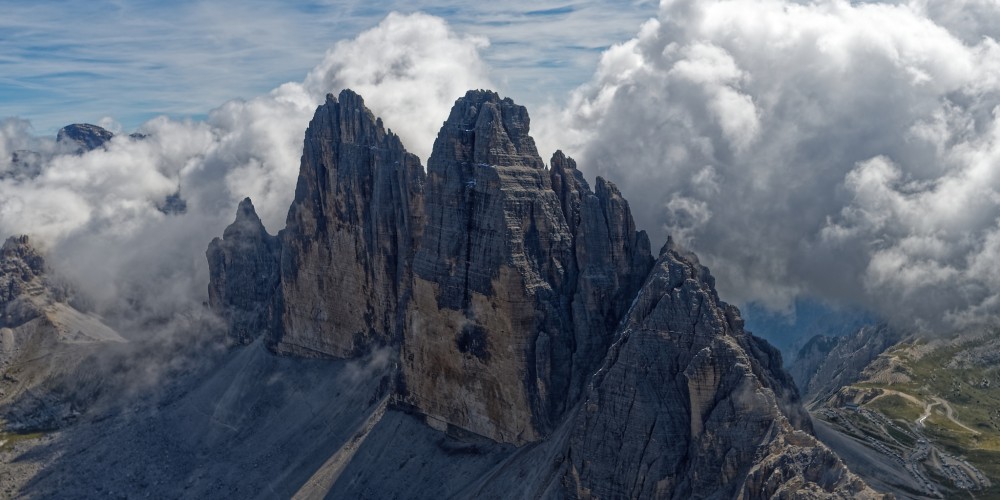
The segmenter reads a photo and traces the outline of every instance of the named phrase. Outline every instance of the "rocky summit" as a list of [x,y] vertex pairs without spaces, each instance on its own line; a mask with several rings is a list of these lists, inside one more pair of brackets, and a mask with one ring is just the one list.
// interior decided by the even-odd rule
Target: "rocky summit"
[[105,144],[113,138],[113,134],[109,131],[99,126],[90,124],[72,124],[60,129],[57,134],[57,144],[69,152],[80,154],[104,147]]
[[557,151],[546,167],[530,135],[527,109],[490,91],[471,91],[456,101],[434,144],[426,170],[353,91],[345,90],[319,107],[306,133],[299,179],[285,228],[274,237],[265,231],[248,198],[239,205],[236,222],[208,247],[210,305],[227,321],[231,337],[242,344],[262,339],[272,352],[283,356],[394,360],[379,372],[383,378],[353,437],[338,448],[298,493],[339,497],[376,497],[715,498],[860,498],[879,497],[813,437],[810,420],[776,350],[744,330],[738,309],[719,300],[711,274],[691,255],[669,242],[654,260],[647,234],[636,229],[627,203],[613,183],[597,177],[593,190],[572,159]]

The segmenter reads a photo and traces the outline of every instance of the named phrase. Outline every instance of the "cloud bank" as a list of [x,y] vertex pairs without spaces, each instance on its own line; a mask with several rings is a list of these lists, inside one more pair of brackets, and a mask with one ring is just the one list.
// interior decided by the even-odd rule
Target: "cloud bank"
[[[81,155],[61,154],[52,139],[31,136],[30,124],[17,118],[0,121],[0,236],[27,233],[48,250],[56,270],[74,280],[102,314],[133,316],[137,325],[153,317],[169,317],[206,299],[207,269],[204,254],[207,243],[232,221],[238,201],[250,195],[269,231],[282,228],[298,174],[304,131],[315,109],[328,94],[350,86],[370,99],[366,103],[400,134],[405,144],[419,145],[414,152],[426,155],[453,102],[469,88],[491,86],[478,51],[488,44],[483,38],[458,36],[439,18],[421,14],[391,14],[375,27],[333,47],[303,82],[289,82],[256,99],[230,101],[211,111],[205,121],[181,121],[159,116],[139,128],[148,137],[138,140],[119,134],[104,148]],[[168,215],[159,209],[167,197],[178,192],[188,205],[185,213]],[[11,162],[14,152],[37,151],[38,172],[24,172],[24,165]]]
[[561,145],[579,157],[583,168],[617,182],[632,204],[640,225],[662,240],[668,232],[695,250],[717,275],[722,295],[739,303],[755,302],[782,309],[802,295],[871,310],[888,319],[924,326],[956,325],[992,318],[1000,311],[1000,110],[1000,5],[993,1],[868,3],[839,0],[800,2],[780,0],[664,0],[657,18],[644,23],[635,37],[605,51],[592,81],[574,91],[565,110],[545,120],[544,144]]
[[[997,106],[1000,102],[1000,6],[986,0],[879,2],[760,0],[664,0],[657,17],[644,23],[633,38],[604,51],[592,80],[571,93],[566,104],[533,112],[540,148],[547,154],[559,146],[578,157],[583,170],[615,180],[629,199],[639,223],[661,241],[669,234],[689,245],[714,269],[723,296],[735,302],[761,304],[780,310],[804,297],[868,310],[911,325],[954,326],[996,317],[1000,304],[1000,148]],[[0,236],[25,232],[38,236],[56,258],[57,266],[76,277],[108,310],[142,302],[164,314],[205,296],[204,247],[231,220],[237,200],[250,195],[271,232],[281,228],[296,178],[304,128],[325,93],[353,87],[415,153],[425,158],[452,102],[468,88],[494,87],[482,54],[489,49],[486,37],[459,35],[440,18],[422,14],[391,14],[374,28],[335,45],[303,81],[286,83],[254,99],[228,101],[197,122],[159,117],[142,125],[145,141],[119,136],[106,148],[77,157],[58,154],[51,140],[32,136],[28,122],[8,118],[0,128]],[[11,175],[10,154],[22,150],[39,151],[43,166],[36,177]],[[165,215],[156,206],[178,190],[189,205],[184,215]],[[542,11],[527,17],[573,16],[582,6]]]

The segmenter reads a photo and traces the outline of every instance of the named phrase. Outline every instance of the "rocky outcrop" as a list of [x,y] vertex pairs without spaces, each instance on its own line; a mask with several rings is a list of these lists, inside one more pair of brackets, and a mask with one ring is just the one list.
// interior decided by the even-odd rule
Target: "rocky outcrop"
[[793,496],[875,496],[826,448],[808,434],[808,420],[793,385],[781,369],[780,354],[766,343],[744,332],[739,312],[717,298],[712,277],[693,257],[667,245],[623,323],[621,332],[578,415],[569,450],[571,468],[565,479],[568,495],[586,498],[765,498]]
[[[28,235],[9,237],[0,248],[0,312],[4,313],[0,319],[0,326],[10,328],[18,326],[40,315],[38,307],[32,302],[24,299],[31,296],[44,295],[49,287],[45,279],[45,263],[43,258],[30,243]],[[62,296],[62,290],[56,289],[56,293]]]
[[278,286],[280,249],[277,237],[268,234],[256,212],[250,199],[246,198],[239,205],[235,221],[225,229],[223,238],[215,238],[210,244],[206,253],[210,272],[209,305],[226,320],[231,337],[239,343],[249,343],[271,328],[271,304]]
[[325,104],[319,107],[307,130],[297,188],[281,238],[280,290],[275,307],[278,327],[275,350],[299,355],[349,357],[402,338],[404,308],[409,288],[412,257],[422,224],[422,189],[425,175],[418,158],[405,150],[397,136],[384,128],[381,121],[366,108],[361,97],[347,89],[336,98],[329,94]]
[[[811,435],[811,424],[777,350],[745,331],[738,311],[718,299],[711,275],[690,255],[668,243],[654,263],[647,236],[636,229],[627,203],[614,185],[598,177],[593,191],[571,159],[557,151],[547,170],[530,136],[527,110],[489,91],[471,91],[457,101],[436,140],[426,176],[418,162],[351,91],[320,105],[307,131],[298,186],[285,228],[274,241],[244,206],[233,227],[210,247],[212,304],[229,319],[232,336],[253,339],[266,325],[273,352],[310,356],[355,357],[385,344],[399,360],[398,369],[385,414],[401,409],[448,436],[448,447],[415,462],[408,453],[390,454],[403,465],[371,469],[388,452],[361,449],[362,462],[347,464],[366,440],[380,447],[412,437],[390,434],[413,426],[396,412],[383,427],[381,409],[357,436],[358,443],[338,452],[335,462],[363,481],[342,486],[346,496],[390,496],[407,478],[386,479],[397,470],[433,472],[453,461],[452,455],[487,450],[495,459],[471,460],[460,477],[427,487],[443,495],[478,496],[494,481],[512,481],[531,496],[597,498],[676,498],[867,497],[876,495]],[[417,423],[424,443],[440,437]]]
[[102,147],[113,138],[113,134],[109,131],[101,127],[90,124],[73,124],[62,128],[58,132],[56,141],[59,146],[68,152],[76,154],[82,154]]
[[400,343],[405,311],[410,292],[412,259],[422,226],[424,172],[418,158],[406,151],[397,136],[384,128],[381,121],[366,108],[361,97],[347,89],[337,97],[328,94],[326,102],[318,108],[306,132],[299,178],[285,228],[275,237],[267,235],[248,198],[239,207],[236,222],[227,229],[224,238],[214,240],[209,248],[210,277],[209,292],[211,306],[228,321],[231,337],[246,344],[267,331],[269,347],[276,352],[311,357],[352,357],[385,345]]
[[[574,336],[572,345],[574,366],[584,367],[589,375],[603,360],[618,325],[652,267],[653,263],[648,237],[644,231],[637,231],[627,202],[614,184],[601,177],[596,178],[596,192],[591,190],[574,160],[557,151],[552,158],[550,175],[553,189],[559,197],[563,213],[572,236],[573,258],[569,263],[572,289],[568,291]],[[576,402],[589,381],[589,377],[574,377],[566,389],[569,401]]]
[[601,180],[598,195],[592,192],[568,159],[557,154],[558,166],[547,172],[530,135],[526,109],[489,91],[471,91],[457,101],[436,140],[428,166],[426,198],[427,225],[414,260],[413,302],[408,311],[403,350],[405,401],[427,415],[431,421],[449,424],[505,442],[521,444],[547,436],[581,394],[587,379],[600,362],[625,306],[651,262],[646,236],[636,233],[627,205],[614,188]]
[[[71,369],[79,361],[79,357],[67,354],[73,352],[78,353],[90,346],[105,342],[124,342],[123,338],[96,317],[74,307],[78,302],[67,284],[51,276],[42,254],[31,243],[28,236],[15,236],[7,239],[0,249],[0,414],[6,410],[6,404],[23,395],[39,393],[31,399],[45,399],[49,396],[38,387],[56,374]],[[70,414],[60,411],[55,413],[46,411],[30,413],[28,421],[37,422],[58,420]]]

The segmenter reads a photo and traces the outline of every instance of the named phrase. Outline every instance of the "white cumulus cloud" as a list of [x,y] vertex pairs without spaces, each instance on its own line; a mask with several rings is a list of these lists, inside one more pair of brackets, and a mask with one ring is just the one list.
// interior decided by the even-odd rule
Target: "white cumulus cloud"
[[1000,8],[995,1],[931,2],[880,2],[757,0],[664,0],[657,17],[642,25],[634,38],[606,50],[593,79],[573,92],[565,108],[543,119],[542,142],[546,148],[561,147],[576,155],[583,169],[616,181],[631,204],[640,224],[661,241],[670,233],[686,242],[715,270],[723,296],[740,303],[755,302],[781,309],[803,296],[870,309],[886,318],[928,325],[953,324],[995,318],[1000,290],[1000,254],[996,253],[1000,210],[1000,160],[997,107],[1000,103]]
[[[370,107],[416,152],[426,155],[454,100],[470,88],[491,86],[478,52],[488,44],[484,38],[459,36],[438,18],[422,14],[391,14],[379,25],[333,47],[303,81],[283,84],[266,94],[251,99],[230,101],[209,112],[205,121],[177,120],[159,116],[139,127],[145,138],[137,140],[120,133],[104,147],[81,155],[61,154],[51,138],[34,137],[29,122],[13,118],[0,121],[0,237],[26,233],[48,250],[56,269],[74,279],[99,309],[111,314],[141,304],[149,313],[165,315],[205,299],[207,281],[206,246],[234,217],[236,204],[249,195],[272,234],[282,228],[298,174],[304,134],[312,114],[327,95],[349,87],[362,94]],[[37,151],[38,172],[30,173],[11,161],[15,152]],[[168,196],[179,193],[188,206],[185,213],[169,215],[160,210]],[[111,117],[101,123],[112,128],[120,128]]]

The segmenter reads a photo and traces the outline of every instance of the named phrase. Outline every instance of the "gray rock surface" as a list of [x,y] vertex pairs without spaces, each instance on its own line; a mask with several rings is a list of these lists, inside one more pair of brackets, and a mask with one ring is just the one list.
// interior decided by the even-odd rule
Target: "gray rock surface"
[[585,498],[693,498],[871,497],[878,496],[844,466],[835,455],[809,434],[808,418],[787,375],[781,371],[780,355],[763,341],[745,333],[738,310],[718,300],[711,275],[693,258],[667,245],[633,305],[606,362],[594,378],[592,388],[580,414],[568,449],[572,468],[566,477],[567,495]]
[[30,243],[28,235],[9,237],[0,248],[0,308],[4,308],[4,315],[0,320],[3,326],[15,326],[31,319],[31,311],[6,311],[16,300],[27,294],[43,292],[45,286],[44,279],[45,263],[43,258]]
[[275,350],[294,354],[346,357],[397,341],[402,337],[403,311],[409,288],[411,259],[422,222],[423,169],[417,157],[407,152],[396,135],[384,129],[382,123],[365,106],[361,97],[347,89],[336,98],[329,94],[325,104],[319,107],[306,132],[301,168],[294,200],[288,213],[286,229],[281,233],[280,291],[275,306],[278,328]]
[[[388,359],[328,360],[296,359],[271,355],[260,341],[237,348],[217,359],[201,354],[185,372],[162,380],[138,394],[118,391],[118,405],[82,413],[74,424],[8,448],[0,445],[0,498],[5,496],[1,488],[17,488],[11,498],[292,498],[330,457],[348,443],[361,424],[380,407],[391,368]],[[105,392],[126,381],[119,380],[137,373],[102,372]]]
[[58,131],[56,141],[58,145],[68,152],[76,154],[82,154],[102,147],[113,138],[113,134],[109,131],[101,127],[90,124],[73,124],[62,128]]
[[215,238],[210,244],[206,253],[210,272],[209,304],[227,323],[231,337],[240,343],[249,343],[262,334],[271,330],[271,304],[279,285],[279,271],[280,249],[277,238],[268,234],[257,214],[250,199],[246,198],[239,204],[235,221],[225,229],[223,238]]
[[[27,235],[8,238],[0,249],[0,410],[0,430],[5,426],[3,413],[20,415],[15,424],[7,423],[7,427],[25,429],[53,427],[73,417],[73,408],[67,404],[47,404],[57,399],[47,385],[54,379],[74,371],[85,354],[97,349],[98,344],[125,341],[118,334],[93,315],[80,311],[71,304],[73,297],[71,288],[50,276],[42,254],[32,246]],[[8,407],[16,401],[16,408]]]
[[428,166],[426,201],[427,224],[414,260],[413,302],[409,309],[403,357],[405,401],[437,421],[470,430],[503,442],[522,444],[547,436],[581,395],[586,382],[603,357],[617,323],[652,261],[646,236],[636,232],[627,204],[613,186],[600,179],[595,195],[570,160],[557,153],[552,171],[546,171],[530,135],[526,109],[489,91],[471,91],[457,101],[436,140]]
[[816,439],[791,377],[782,369],[779,352],[745,331],[738,311],[718,299],[711,275],[690,255],[667,243],[655,265],[645,233],[636,231],[627,203],[612,184],[599,177],[593,192],[570,158],[556,152],[547,170],[530,136],[527,110],[489,91],[471,91],[457,101],[435,142],[426,177],[419,164],[349,90],[321,105],[307,131],[299,182],[286,227],[277,237],[280,254],[277,293],[241,296],[257,276],[272,276],[268,237],[254,216],[251,231],[212,242],[214,306],[257,311],[253,325],[270,324],[271,351],[302,356],[353,357],[383,347],[399,360],[379,387],[385,404],[355,415],[352,437],[324,451],[326,458],[296,491],[300,497],[362,497],[711,498],[864,498],[877,496]]
[[846,386],[856,382],[865,368],[882,353],[902,339],[900,333],[883,324],[862,327],[853,334],[835,338],[815,337],[804,346],[788,371],[793,374],[806,402],[818,401]]

